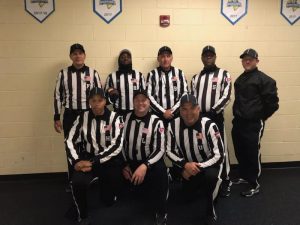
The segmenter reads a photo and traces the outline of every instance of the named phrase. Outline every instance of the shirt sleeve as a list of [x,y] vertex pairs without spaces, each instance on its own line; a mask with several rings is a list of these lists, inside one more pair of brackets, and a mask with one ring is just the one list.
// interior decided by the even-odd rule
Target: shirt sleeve
[[54,92],[54,119],[55,121],[60,120],[61,109],[63,104],[64,98],[64,81],[63,70],[61,70],[57,77],[56,84]]

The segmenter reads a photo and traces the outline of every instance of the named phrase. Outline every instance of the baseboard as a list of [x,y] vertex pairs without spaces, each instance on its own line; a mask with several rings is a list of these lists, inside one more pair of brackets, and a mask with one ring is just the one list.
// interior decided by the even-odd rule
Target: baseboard
[[[52,179],[59,179],[66,180],[67,176],[67,172],[57,172],[53,173],[46,173],[28,174],[24,174],[4,175],[0,175],[0,181],[8,181],[25,180],[36,179],[41,180],[41,179],[45,180]],[[295,168],[300,168],[300,161],[292,161],[288,162],[278,162],[262,163],[262,168],[268,169]],[[238,164],[234,164],[230,166],[232,170],[238,169],[237,168]]]

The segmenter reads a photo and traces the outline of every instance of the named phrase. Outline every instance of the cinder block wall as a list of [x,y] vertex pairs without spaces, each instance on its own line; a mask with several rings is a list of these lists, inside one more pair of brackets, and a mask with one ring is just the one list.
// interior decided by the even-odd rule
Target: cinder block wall
[[[101,75],[102,83],[104,83],[107,75],[116,68],[116,61],[119,51],[124,48],[128,48],[133,52],[133,65],[145,74],[157,65],[156,58],[158,48],[164,45],[170,46],[174,53],[174,65],[184,70],[188,80],[203,67],[200,58],[202,47],[208,44],[215,46],[217,51],[217,65],[229,71],[234,81],[242,71],[239,56],[244,49],[252,47],[258,51],[261,60],[259,68],[277,80],[280,99],[280,109],[267,123],[262,145],[262,162],[300,161],[300,74],[299,70],[300,56],[300,21],[291,27],[280,14],[280,0],[249,0],[248,14],[233,27],[220,13],[220,0],[123,0],[123,13],[108,25],[92,11],[92,0],[56,0],[56,10],[42,25],[24,11],[24,0],[0,0],[0,7],[0,174],[17,174],[66,171],[65,155],[62,136],[55,133],[53,127],[53,90],[57,74],[60,69],[69,65],[70,61],[68,57],[69,47],[72,43],[79,42],[85,46],[87,54],[86,64],[97,69]],[[230,133],[232,116],[231,103],[226,110],[226,125],[232,162],[236,163],[232,146]],[[159,28],[158,21],[161,14],[171,15],[171,26],[167,28]]]

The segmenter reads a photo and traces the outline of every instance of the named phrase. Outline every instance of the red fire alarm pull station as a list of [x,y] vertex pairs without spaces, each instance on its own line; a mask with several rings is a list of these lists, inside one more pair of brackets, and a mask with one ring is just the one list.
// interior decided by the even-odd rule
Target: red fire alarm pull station
[[170,24],[170,15],[160,15],[160,26],[163,27],[168,27]]

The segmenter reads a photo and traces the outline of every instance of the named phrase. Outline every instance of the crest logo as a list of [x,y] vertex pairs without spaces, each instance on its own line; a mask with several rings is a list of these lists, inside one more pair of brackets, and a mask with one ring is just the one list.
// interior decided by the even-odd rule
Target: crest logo
[[108,24],[109,23],[119,15],[122,11],[122,0],[93,0],[93,8],[94,12]]
[[298,3],[298,0],[288,0],[286,4],[286,8],[292,8],[292,9],[294,12],[298,9],[300,8],[300,3]]
[[32,16],[41,23],[50,15],[54,12],[55,8],[55,5],[54,0],[25,0],[25,10]]
[[233,7],[234,11],[235,11],[240,7],[242,6],[242,3],[238,1],[240,0],[228,0],[227,5],[227,7]]

